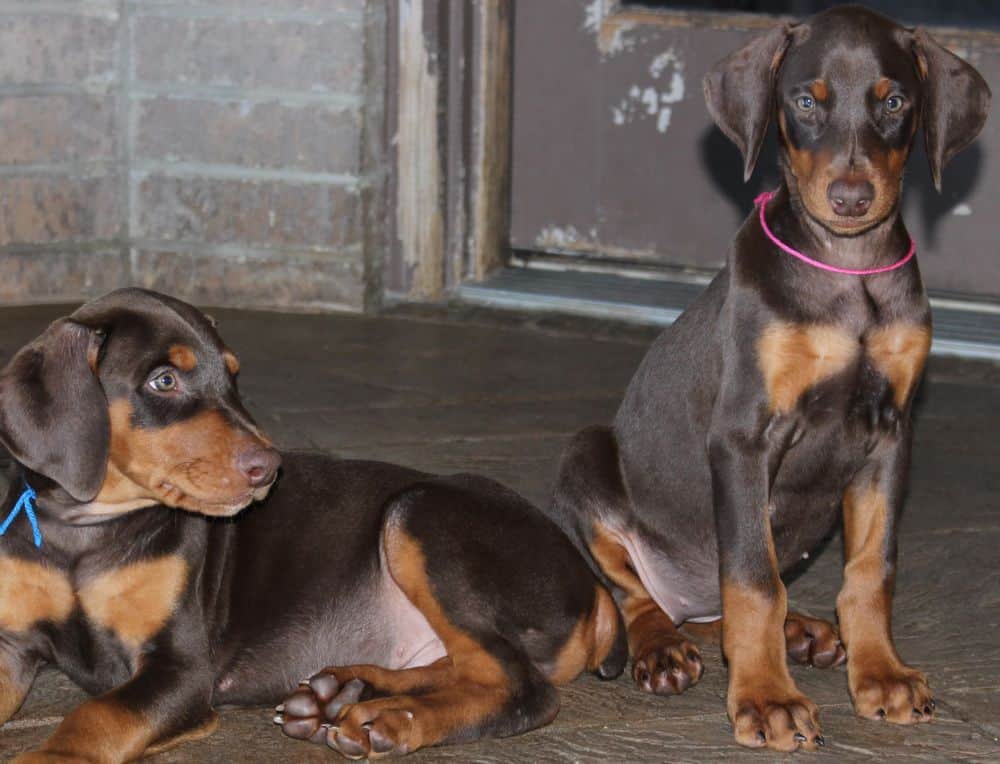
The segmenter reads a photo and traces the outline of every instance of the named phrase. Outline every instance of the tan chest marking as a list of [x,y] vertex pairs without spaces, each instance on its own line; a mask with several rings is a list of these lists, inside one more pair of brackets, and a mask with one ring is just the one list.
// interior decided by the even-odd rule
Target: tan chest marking
[[88,582],[79,592],[79,600],[84,611],[93,622],[113,632],[130,647],[136,648],[160,631],[171,617],[187,581],[188,565],[180,556],[171,555],[153,560],[145,560],[105,572]]
[[868,354],[875,368],[888,379],[893,388],[896,407],[902,411],[907,404],[924,367],[931,343],[931,331],[928,327],[905,322],[897,322],[872,331],[865,339],[868,350]]
[[0,629],[16,632],[26,631],[38,622],[49,621],[57,623],[65,621],[74,609],[75,599],[71,584],[62,573],[41,564],[12,557],[0,557]]
[[804,325],[780,322],[766,328],[757,343],[759,365],[763,374],[771,409],[776,413],[788,413],[794,409],[803,393],[846,368],[858,356],[861,347],[859,341],[839,327],[830,325]]

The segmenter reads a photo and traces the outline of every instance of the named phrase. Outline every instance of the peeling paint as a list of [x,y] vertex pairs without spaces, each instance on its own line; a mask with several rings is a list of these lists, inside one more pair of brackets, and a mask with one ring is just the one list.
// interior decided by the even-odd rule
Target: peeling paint
[[626,37],[626,33],[635,28],[629,23],[616,24],[603,26],[599,35],[599,47],[604,54],[612,56],[624,52],[629,52],[635,49],[636,43],[634,39]]
[[[595,254],[612,259],[628,260],[633,263],[641,263],[662,264],[664,254],[651,244],[649,248],[616,246],[600,240],[598,227],[592,226],[585,233],[572,225],[561,226],[549,223],[534,238],[534,249],[540,252],[568,254]],[[636,272],[633,264],[620,271],[638,278],[645,278]],[[707,284],[709,280],[699,273],[692,277],[696,283]],[[589,270],[583,263],[574,263],[573,270]],[[715,270],[722,265],[721,261],[711,266]],[[606,264],[598,266],[603,272],[607,272]]]
[[583,28],[594,35],[598,33],[606,12],[604,6],[604,0],[592,0],[584,7],[584,17]]
[[655,82],[651,85],[642,86],[635,84],[630,87],[626,96],[616,105],[612,106],[612,120],[614,125],[621,126],[629,124],[637,119],[653,118],[658,133],[665,134],[671,123],[673,105],[682,101],[685,95],[684,64],[675,50],[671,48],[664,51],[653,58],[648,68],[649,75]]
[[[693,27],[719,30],[756,31],[768,28],[778,20],[794,20],[789,16],[773,16],[769,14],[739,13],[715,13],[697,9],[687,10],[623,6],[619,0],[590,0],[583,6],[584,16],[582,27],[585,31],[595,36],[598,48],[602,55],[612,56],[625,52],[632,52],[639,46],[649,42],[655,35],[655,30],[689,29]],[[654,30],[654,35],[633,35],[636,30]]]
[[567,226],[546,225],[535,238],[535,245],[545,251],[594,251],[597,247],[597,229],[593,226],[586,235],[571,225]]
[[626,37],[625,33],[632,30],[635,25],[630,20],[616,19],[609,23],[608,19],[612,14],[614,6],[613,0],[591,0],[584,8],[583,29],[597,37],[599,50],[605,55],[614,55],[635,49],[636,41]]

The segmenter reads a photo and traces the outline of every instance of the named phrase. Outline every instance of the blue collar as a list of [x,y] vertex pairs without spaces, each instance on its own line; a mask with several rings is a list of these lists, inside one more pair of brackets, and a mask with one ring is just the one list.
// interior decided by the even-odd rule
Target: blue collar
[[36,498],[36,492],[25,482],[25,487],[13,508],[0,526],[0,537],[5,534],[19,513],[23,509],[26,516],[32,528],[35,546],[40,548],[42,544],[42,537],[35,511],[34,502]]

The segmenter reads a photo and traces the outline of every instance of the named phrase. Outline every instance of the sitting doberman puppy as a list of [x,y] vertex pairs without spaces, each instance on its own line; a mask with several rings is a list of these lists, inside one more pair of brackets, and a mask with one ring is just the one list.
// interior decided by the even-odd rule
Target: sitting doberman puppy
[[[904,664],[892,643],[890,621],[896,554],[896,528],[907,479],[911,434],[911,404],[931,341],[931,316],[909,236],[898,211],[903,169],[919,124],[936,184],[947,161],[977,135],[988,113],[990,93],[980,74],[919,30],[906,29],[862,7],[838,7],[801,24],[778,26],[720,62],[704,80],[708,107],[722,130],[742,150],[749,179],[770,120],[777,122],[783,184],[765,198],[737,233],[727,264],[687,312],[654,343],[631,382],[611,428],[589,428],[575,436],[563,458],[552,510],[604,574],[623,610],[636,679],[646,691],[679,693],[698,680],[703,670],[697,650],[675,628],[683,621],[721,619],[722,645],[729,669],[728,710],[739,744],[786,750],[823,744],[816,706],[796,689],[785,657],[826,667],[846,659],[850,692],[858,715],[904,724],[931,720],[935,705],[924,674]],[[831,624],[787,612],[782,575],[828,534],[842,513],[846,556],[843,587],[837,599],[840,636]]]
[[18,762],[121,762],[213,732],[217,706],[274,704],[294,689],[299,679],[331,665],[289,698],[279,719],[288,734],[325,743],[351,757],[410,751],[441,743],[515,734],[548,723],[558,710],[557,685],[588,669],[608,677],[619,674],[628,660],[624,629],[612,598],[558,527],[519,496],[488,479],[467,475],[436,477],[393,465],[290,453],[279,455],[243,407],[235,387],[239,363],[204,315],[183,302],[139,289],[112,292],[54,323],[0,372],[0,438],[17,463],[10,489],[0,505],[0,519],[17,510],[0,536],[0,723],[17,711],[41,663],[52,663],[95,697],[68,714],[41,750],[20,756]]

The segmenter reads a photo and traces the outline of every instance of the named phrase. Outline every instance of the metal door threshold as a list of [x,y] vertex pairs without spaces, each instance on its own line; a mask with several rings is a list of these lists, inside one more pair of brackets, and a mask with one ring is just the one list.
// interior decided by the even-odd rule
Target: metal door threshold
[[[704,279],[681,277],[667,273],[636,278],[611,273],[525,267],[508,267],[479,282],[462,284],[457,291],[458,297],[465,302],[492,307],[567,313],[664,326],[671,324],[704,288]],[[1000,304],[931,294],[934,316],[933,354],[985,359],[1000,360]]]

